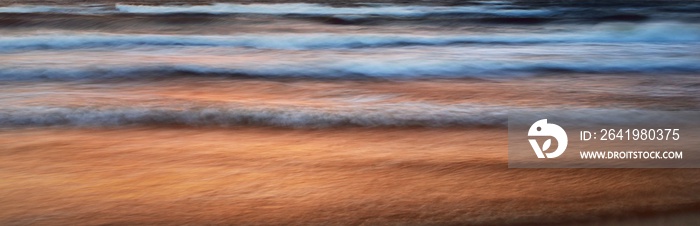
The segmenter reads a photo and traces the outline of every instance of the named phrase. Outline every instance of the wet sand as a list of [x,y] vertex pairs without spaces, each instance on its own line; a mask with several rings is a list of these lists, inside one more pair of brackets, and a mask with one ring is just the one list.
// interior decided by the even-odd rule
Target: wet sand
[[698,212],[700,178],[696,169],[507,169],[506,131],[502,129],[376,129],[292,130],[266,128],[210,129],[137,127],[114,130],[88,129],[22,129],[0,132],[2,179],[0,201],[0,222],[4,225],[126,224],[130,225],[167,224],[505,224],[563,223],[639,222],[650,217],[661,223],[698,221],[696,213],[672,218],[660,214]]
[[[182,224],[251,224],[255,225],[324,224],[459,224],[482,225],[505,224],[595,224],[610,225],[648,223],[652,225],[683,224],[699,221],[700,170],[692,169],[507,169],[507,130],[501,127],[443,128],[379,128],[345,127],[318,129],[301,129],[237,126],[229,127],[126,126],[117,127],[6,128],[0,131],[0,225],[68,225],[78,223],[88,225],[111,224],[123,225]],[[23,82],[0,84],[6,97],[1,100],[9,106],[68,106],[72,107],[139,106],[186,103],[214,104],[230,102],[254,106],[288,105],[327,108],[356,104],[400,103],[473,104],[531,107],[621,107],[663,109],[693,109],[697,105],[693,78],[665,80],[649,76],[623,77],[590,75],[575,79],[545,76],[503,80],[458,79],[454,80],[268,80],[215,77],[192,79],[186,76],[166,79],[115,80],[111,83],[83,81]]]

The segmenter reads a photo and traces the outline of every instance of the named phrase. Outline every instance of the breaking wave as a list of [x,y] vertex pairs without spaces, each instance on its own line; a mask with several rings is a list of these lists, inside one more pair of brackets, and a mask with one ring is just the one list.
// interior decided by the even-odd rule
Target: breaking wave
[[286,128],[306,128],[310,129],[344,127],[416,127],[435,128],[458,127],[504,127],[508,125],[508,115],[535,115],[539,117],[574,117],[579,116],[581,120],[570,125],[588,125],[592,123],[604,123],[612,125],[623,125],[645,120],[656,123],[685,123],[699,115],[692,111],[684,112],[683,117],[670,118],[662,111],[614,108],[569,108],[559,105],[556,110],[548,107],[532,108],[523,107],[462,104],[445,105],[417,102],[404,102],[389,104],[353,104],[328,108],[320,108],[293,106],[281,106],[265,107],[240,105],[194,106],[90,107],[53,107],[45,106],[4,108],[0,112],[0,126],[5,127],[68,126],[85,127],[158,126],[225,127],[250,126],[264,126]]
[[439,35],[387,34],[359,34],[317,33],[301,34],[297,33],[283,34],[210,35],[172,35],[91,33],[85,34],[43,34],[0,37],[0,50],[5,51],[32,49],[62,49],[108,47],[153,46],[216,46],[239,47],[266,49],[292,49],[296,50],[334,48],[353,48],[395,46],[422,45],[435,46],[472,43],[495,44],[579,43],[577,42],[592,43],[649,42],[658,43],[681,42],[700,42],[700,27],[694,24],[672,23],[647,23],[632,26],[613,24],[601,25],[587,31],[538,34],[515,34],[481,35],[477,34],[469,35]]
[[575,62],[467,62],[444,61],[426,62],[419,60],[383,61],[368,59],[370,60],[341,61],[334,63],[326,63],[320,62],[309,64],[309,62],[287,63],[276,65],[252,65],[235,67],[176,64],[171,65],[70,67],[43,68],[38,66],[34,68],[0,68],[0,81],[17,81],[42,79],[57,80],[112,79],[139,79],[166,78],[170,76],[218,76],[264,78],[272,79],[279,78],[340,79],[359,79],[366,78],[389,79],[442,78],[491,78],[529,76],[541,74],[570,72],[575,73],[639,73],[644,74],[661,73],[692,73],[700,71],[700,66],[695,59],[660,62],[651,61],[641,65],[637,61],[623,62],[603,62],[599,61]]
[[474,106],[439,106],[423,104],[384,104],[373,106],[365,106],[361,108],[350,108],[336,107],[332,109],[320,109],[297,107],[283,107],[269,108],[238,106],[195,107],[174,108],[170,107],[148,107],[101,108],[31,107],[7,108],[0,111],[0,125],[12,127],[35,126],[99,126],[159,125],[202,126],[218,126],[222,127],[241,126],[266,126],[292,128],[320,128],[349,126],[358,127],[435,127],[468,126],[504,126],[507,121],[504,110],[499,108]]

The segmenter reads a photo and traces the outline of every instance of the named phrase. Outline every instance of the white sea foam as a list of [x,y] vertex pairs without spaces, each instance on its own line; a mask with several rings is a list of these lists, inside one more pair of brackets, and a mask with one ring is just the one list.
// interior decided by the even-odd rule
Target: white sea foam
[[151,14],[193,13],[206,14],[256,14],[279,15],[299,14],[308,15],[369,15],[392,16],[423,16],[433,14],[462,14],[466,13],[483,14],[490,14],[512,16],[547,15],[554,13],[544,9],[509,9],[502,5],[456,6],[432,6],[410,5],[393,5],[389,4],[375,5],[363,5],[352,7],[336,7],[322,4],[300,3],[265,4],[250,4],[216,3],[209,5],[138,5],[116,4],[114,8],[99,6],[60,6],[38,5],[13,5],[0,8],[0,13],[56,13],[79,14],[105,14],[118,13]]
[[510,33],[496,34],[473,34],[429,35],[407,34],[352,34],[330,33],[270,33],[235,35],[167,35],[90,33],[36,34],[0,37],[0,50],[9,51],[20,49],[60,49],[106,47],[120,47],[152,45],[193,46],[220,46],[241,47],[265,49],[312,49],[335,48],[351,48],[412,45],[445,45],[467,43],[579,43],[583,42],[598,43],[647,42],[661,43],[676,42],[700,42],[700,28],[697,24],[670,23],[648,23],[635,25],[623,24],[603,24],[584,31],[569,31],[554,33],[546,33],[514,34]]
[[609,108],[576,108],[560,106],[555,109],[547,107],[534,108],[492,105],[456,104],[446,105],[418,102],[387,104],[353,104],[328,108],[318,108],[291,106],[257,107],[238,105],[204,106],[200,107],[172,106],[110,107],[61,107],[57,106],[9,107],[0,110],[0,127],[72,126],[87,127],[102,127],[144,125],[208,126],[223,127],[250,126],[267,126],[289,128],[369,127],[474,127],[479,126],[506,127],[508,122],[508,115],[536,115],[540,117],[571,117],[582,118],[575,124],[588,125],[595,123],[604,123],[610,125],[623,125],[644,120],[659,123],[681,123],[698,116],[696,112],[688,111],[683,118],[675,118],[663,117],[665,112],[637,109]]
[[387,4],[374,6],[344,7],[335,7],[321,4],[299,3],[269,4],[240,4],[218,3],[213,5],[191,6],[154,6],[117,4],[116,7],[119,12],[158,14],[169,13],[199,13],[222,14],[232,14],[236,13],[247,14],[274,14],[278,15],[293,14],[318,15],[337,15],[341,14],[360,15],[377,15],[400,16],[421,16],[431,14],[479,13],[506,15],[542,15],[551,14],[549,10],[535,9],[507,9],[497,6],[429,6],[407,5],[391,5]]
[[38,5],[12,5],[10,6],[0,7],[0,13],[54,13],[77,14],[99,14],[108,13],[114,11],[107,7],[98,5],[72,6],[60,6]]
[[414,65],[406,65],[393,62],[375,62],[365,61],[364,63],[358,62],[346,62],[338,64],[313,67],[300,65],[296,68],[289,65],[237,68],[214,67],[198,65],[170,65],[134,67],[98,67],[77,69],[73,68],[60,68],[8,69],[0,68],[0,81],[19,81],[45,79],[54,80],[111,79],[139,79],[165,77],[178,73],[195,76],[215,75],[220,76],[235,76],[269,78],[296,78],[343,79],[366,78],[399,79],[424,78],[454,78],[467,77],[490,78],[526,76],[552,72],[607,73],[688,73],[700,71],[700,66],[696,62],[668,63],[651,63],[639,66],[639,62],[630,64],[612,64],[600,66],[590,62],[578,64],[574,63],[565,64],[561,63],[510,64],[502,65],[495,63],[490,64],[456,65],[450,62],[429,62],[413,61]]
[[508,45],[502,46],[484,45],[431,46],[395,48],[295,50],[263,50],[239,48],[203,47],[162,48],[158,47],[97,50],[93,49],[77,50],[30,51],[0,55],[0,80],[10,81],[17,80],[50,79],[66,80],[79,79],[133,79],[171,76],[175,74],[195,76],[247,76],[265,78],[381,78],[390,79],[472,77],[486,78],[536,75],[547,73],[568,74],[565,72],[598,73],[696,73],[700,71],[699,56],[695,50],[700,44],[625,44],[586,45],[572,44],[544,45]]
[[29,107],[3,108],[0,112],[0,126],[115,126],[138,125],[175,125],[198,126],[268,126],[298,128],[319,128],[345,126],[374,127],[401,127],[408,126],[431,127],[468,126],[504,126],[506,122],[504,108],[472,105],[436,105],[416,103],[365,105],[342,107],[336,107],[332,109],[308,108],[290,106],[280,107],[250,107],[234,105],[198,107],[139,107],[101,108],[81,107],[77,108],[59,107]]

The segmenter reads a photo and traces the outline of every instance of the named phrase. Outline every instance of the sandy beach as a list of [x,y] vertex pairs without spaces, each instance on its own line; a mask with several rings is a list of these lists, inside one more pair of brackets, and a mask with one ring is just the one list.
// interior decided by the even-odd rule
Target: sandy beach
[[[700,179],[696,169],[507,169],[507,130],[500,126],[480,128],[373,128],[298,129],[267,127],[194,128],[175,125],[166,127],[131,126],[115,129],[83,128],[7,129],[0,131],[2,182],[0,197],[0,222],[5,225],[122,224],[134,225],[227,224],[466,224],[473,225],[567,223],[603,225],[688,223],[697,221]],[[26,105],[54,100],[56,106],[79,106],[87,103],[113,107],[138,98],[157,103],[188,102],[209,103],[232,102],[251,105],[289,105],[314,107],[367,102],[395,103],[430,100],[435,103],[453,104],[467,100],[471,103],[531,107],[556,106],[575,99],[592,100],[577,102],[582,106],[648,106],[643,97],[607,98],[622,87],[644,82],[612,77],[589,77],[569,85],[599,87],[589,93],[563,94],[557,78],[546,77],[499,81],[486,80],[404,81],[308,81],[213,78],[190,82],[189,78],[115,83],[107,89],[95,84],[43,83],[41,88],[52,92],[19,99]],[[670,98],[666,101],[648,100],[656,108],[677,108],[689,105],[683,98]],[[37,85],[14,83],[1,89],[7,93],[20,93]],[[519,89],[521,84],[538,84]]]
[[505,131],[500,129],[451,130],[447,129],[393,129],[289,130],[246,128],[226,130],[132,128],[116,130],[58,130],[52,129],[3,131],[0,136],[3,147],[0,217],[4,225],[109,224],[149,225],[158,224],[466,224],[603,223],[610,221],[617,223],[638,222],[661,218],[663,223],[675,222],[690,223],[699,220],[695,214],[669,218],[660,213],[685,213],[697,211],[698,171],[691,169],[507,169]]
[[[628,119],[622,116],[659,111],[697,111],[700,107],[700,20],[700,5],[685,2],[631,1],[598,2],[492,1],[366,1],[221,1],[213,6],[210,1],[67,1],[0,1],[0,225],[696,225],[700,223],[700,169],[659,168],[655,169],[508,169],[508,117],[535,111],[553,116],[565,110],[580,110],[576,119],[601,119],[614,124]],[[628,113],[621,116],[595,115],[602,112]],[[697,158],[689,147],[685,160]],[[683,140],[693,135],[683,130]]]

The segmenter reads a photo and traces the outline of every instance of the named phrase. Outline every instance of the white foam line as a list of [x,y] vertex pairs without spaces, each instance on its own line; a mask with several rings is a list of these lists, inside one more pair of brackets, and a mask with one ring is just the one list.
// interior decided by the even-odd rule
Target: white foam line
[[144,125],[171,125],[228,127],[241,126],[269,126],[289,128],[322,128],[347,126],[366,127],[463,127],[486,126],[507,127],[509,115],[526,116],[579,118],[578,122],[568,122],[571,124],[588,125],[596,123],[603,123],[611,125],[622,125],[652,120],[656,123],[683,123],[698,116],[696,111],[686,111],[683,117],[666,117],[668,112],[642,109],[608,108],[585,108],[568,106],[546,107],[536,108],[492,105],[459,104],[447,105],[418,102],[407,102],[390,104],[354,104],[326,109],[294,106],[254,107],[239,105],[229,105],[198,107],[167,106],[102,108],[98,107],[11,107],[0,109],[0,127],[72,126],[89,127]]
[[327,33],[280,33],[236,35],[158,35],[93,33],[67,34],[39,34],[16,36],[6,36],[0,37],[0,50],[29,49],[58,49],[130,46],[150,45],[203,46],[224,46],[269,49],[310,49],[333,48],[350,48],[395,45],[446,45],[458,43],[570,43],[583,42],[612,43],[635,42],[700,42],[700,27],[696,24],[676,23],[667,22],[663,23],[646,23],[633,26],[625,26],[613,24],[606,24],[593,27],[588,30],[541,34],[493,34],[435,35],[391,34],[349,34]]
[[431,6],[409,5],[392,5],[388,4],[375,6],[337,7],[322,4],[300,3],[265,4],[249,4],[217,3],[209,5],[183,5],[173,6],[133,5],[116,3],[114,9],[104,7],[84,6],[69,6],[27,5],[13,5],[5,7],[0,7],[0,13],[58,13],[81,14],[104,14],[119,13],[152,14],[192,13],[215,14],[256,14],[279,15],[299,14],[310,15],[373,15],[396,16],[422,16],[430,14],[448,14],[463,13],[492,14],[516,16],[537,15],[550,15],[552,11],[541,9],[504,9],[502,5],[470,6]]

